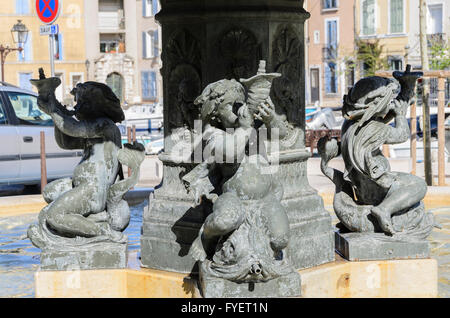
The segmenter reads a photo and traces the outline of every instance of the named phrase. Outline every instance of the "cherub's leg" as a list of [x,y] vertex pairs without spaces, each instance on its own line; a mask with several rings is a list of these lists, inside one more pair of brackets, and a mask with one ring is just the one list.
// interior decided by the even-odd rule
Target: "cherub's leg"
[[242,202],[233,194],[229,193],[225,193],[219,196],[214,205],[213,213],[208,216],[200,230],[198,236],[194,241],[191,246],[189,253],[195,260],[204,261],[206,258],[206,252],[203,246],[203,242],[208,243],[211,239],[225,235],[237,229],[241,225],[245,218],[244,212],[242,208]]
[[270,236],[271,246],[274,251],[280,251],[288,246],[290,228],[289,227],[289,221],[286,213],[284,208],[279,201],[277,201],[275,197],[270,194],[267,199],[266,203],[263,207],[262,215],[267,222],[266,227]]
[[392,185],[385,198],[380,204],[372,209],[372,214],[377,218],[382,229],[386,232],[392,234],[395,232],[392,225],[391,216],[396,213],[405,209],[412,207],[423,199],[427,190],[427,185],[421,178],[408,174],[398,173],[396,179]]
[[52,182],[46,185],[43,191],[43,195],[44,199],[47,203],[50,203],[56,200],[59,196],[73,188],[72,183],[72,179],[70,178],[62,178],[64,179],[59,179]]
[[102,205],[104,210],[104,208],[106,201],[99,188],[95,186],[86,184],[82,184],[62,195],[52,204],[48,211],[47,221],[50,225],[53,228],[62,234],[71,236],[92,237],[104,234],[105,230],[99,225],[83,216],[91,212],[100,212]]

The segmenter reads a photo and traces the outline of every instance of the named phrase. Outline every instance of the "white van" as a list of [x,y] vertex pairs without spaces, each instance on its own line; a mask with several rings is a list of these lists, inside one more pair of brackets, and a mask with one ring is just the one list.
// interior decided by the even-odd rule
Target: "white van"
[[39,184],[41,179],[40,158],[40,132],[45,131],[45,140],[47,164],[47,179],[52,180],[72,176],[74,168],[81,161],[82,150],[63,150],[58,146],[54,137],[54,126],[51,117],[39,110],[37,103],[37,94],[0,81],[0,184],[24,184],[28,185]]

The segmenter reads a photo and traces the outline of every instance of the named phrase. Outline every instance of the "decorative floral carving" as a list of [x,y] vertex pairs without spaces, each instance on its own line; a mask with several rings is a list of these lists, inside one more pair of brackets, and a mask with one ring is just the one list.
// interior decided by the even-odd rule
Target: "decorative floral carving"
[[274,100],[276,106],[282,109],[276,109],[286,114],[289,122],[299,123],[301,120],[300,93],[301,85],[301,79],[302,51],[302,45],[300,40],[296,33],[291,26],[283,26],[277,32],[273,43],[272,56],[272,64],[275,72],[283,74],[283,76],[275,80],[273,84],[274,92]]
[[237,80],[241,78],[247,78],[254,74],[258,68],[258,62],[261,58],[261,50],[257,40],[254,34],[247,30],[239,28],[233,28],[219,35],[218,45],[219,47],[219,53],[224,60],[225,68],[226,72],[225,76],[228,80],[233,78]]
[[165,50],[164,57],[165,62],[168,68],[168,99],[170,107],[178,107],[177,111],[171,111],[168,118],[170,129],[186,126],[189,130],[193,128],[193,121],[198,117],[199,113],[193,102],[196,96],[200,93],[201,85],[201,78],[199,69],[201,58],[200,46],[198,41],[188,30],[182,30],[178,32],[169,40]]
[[201,84],[199,75],[195,68],[188,64],[179,64],[172,71],[169,78],[169,90],[172,94],[168,97],[172,105],[176,105],[178,108],[174,115],[171,119],[173,120],[172,124],[176,127],[185,126],[191,130],[194,128],[194,120],[199,119],[199,112],[198,108],[194,103],[195,98],[200,94]]

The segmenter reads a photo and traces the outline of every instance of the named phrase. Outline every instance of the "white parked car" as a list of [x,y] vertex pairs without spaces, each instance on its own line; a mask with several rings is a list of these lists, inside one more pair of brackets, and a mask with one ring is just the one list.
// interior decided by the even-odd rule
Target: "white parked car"
[[28,185],[39,184],[41,179],[40,158],[40,132],[45,131],[45,140],[47,164],[47,180],[52,180],[71,176],[76,165],[80,162],[82,154],[81,150],[63,150],[57,144],[54,137],[54,126],[51,117],[39,110],[37,103],[37,94],[5,83],[0,82],[0,184],[24,184]]

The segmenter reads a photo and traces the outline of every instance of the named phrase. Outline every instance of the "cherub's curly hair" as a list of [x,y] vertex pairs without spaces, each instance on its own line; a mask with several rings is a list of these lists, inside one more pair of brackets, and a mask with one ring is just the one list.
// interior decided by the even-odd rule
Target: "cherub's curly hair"
[[117,123],[122,121],[126,118],[122,109],[120,101],[111,89],[110,87],[104,84],[96,82],[86,82],[77,84],[75,88],[70,93],[75,96],[75,100],[77,104],[75,107],[75,115],[79,120],[94,119],[106,117]]
[[398,82],[390,79],[376,76],[360,79],[349,91],[347,95],[344,95],[343,102],[343,110],[342,108],[343,117],[349,120],[359,120],[364,123],[375,115],[384,111],[395,94],[399,87]]
[[245,91],[244,87],[240,83],[233,79],[229,80],[225,79],[210,84],[204,89],[202,93],[194,102],[195,105],[202,105],[201,112],[202,119],[205,120],[215,115],[219,105],[226,103],[237,104],[235,103],[244,104],[245,102]]

